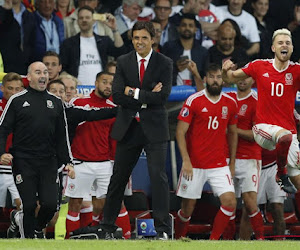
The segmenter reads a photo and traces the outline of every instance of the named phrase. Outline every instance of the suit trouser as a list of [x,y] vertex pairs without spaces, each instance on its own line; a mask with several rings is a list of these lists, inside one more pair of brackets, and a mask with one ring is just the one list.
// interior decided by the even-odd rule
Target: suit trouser
[[[26,238],[34,238],[34,229],[39,231],[46,227],[46,225],[52,218],[56,211],[57,203],[57,196],[58,192],[57,187],[57,160],[55,157],[45,158],[19,158],[15,157],[13,160],[13,164],[12,168],[15,181],[18,190],[22,201],[24,217],[23,218],[24,233]],[[37,199],[39,200],[40,208],[37,218],[35,218],[35,210],[37,206]]]
[[154,143],[150,143],[145,136],[139,123],[133,121],[125,136],[117,145],[113,172],[108,189],[108,191],[104,208],[104,218],[101,224],[104,229],[110,232],[115,231],[116,227],[114,223],[119,213],[125,188],[132,171],[136,164],[144,147],[145,153],[146,151],[148,169],[152,190],[152,201],[153,215],[156,231],[170,233],[169,202],[169,191],[168,180],[165,169],[166,164],[167,142]]

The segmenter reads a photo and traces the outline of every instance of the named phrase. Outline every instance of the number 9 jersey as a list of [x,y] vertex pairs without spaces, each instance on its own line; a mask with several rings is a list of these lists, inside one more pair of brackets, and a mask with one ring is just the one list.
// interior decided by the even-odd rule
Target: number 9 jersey
[[228,126],[233,125],[237,123],[237,105],[235,100],[228,95],[222,92],[221,93],[217,101],[210,100],[206,93],[206,90],[202,90],[192,95],[187,99],[182,108],[178,117],[179,120],[189,123],[189,128],[186,135],[186,139],[187,147],[193,168],[199,168],[203,169],[216,168],[227,166],[226,159],[226,150],[227,145],[226,132]]

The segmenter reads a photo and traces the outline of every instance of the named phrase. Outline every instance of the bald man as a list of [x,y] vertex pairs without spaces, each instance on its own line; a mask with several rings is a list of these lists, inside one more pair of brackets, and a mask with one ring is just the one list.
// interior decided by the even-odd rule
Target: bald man
[[229,59],[231,60],[236,64],[243,64],[248,63],[249,59],[244,49],[235,47],[234,40],[235,42],[236,33],[234,29],[230,26],[227,24],[223,24],[219,26],[218,31],[218,39],[216,43],[216,45],[212,46],[209,50],[209,62],[211,63],[215,63],[221,65],[224,61]]
[[[65,112],[61,100],[45,90],[49,79],[48,68],[41,62],[36,62],[29,65],[27,77],[29,81],[29,88],[11,97],[5,108],[0,120],[0,162],[6,165],[13,163],[12,169],[15,182],[23,204],[23,215],[19,221],[19,225],[21,236],[28,238],[45,238],[42,231],[53,216],[56,210],[57,200],[57,184],[56,184],[58,168],[64,164],[70,177],[74,178],[75,174],[72,162],[72,157],[67,138],[68,138],[66,129]],[[6,140],[9,133],[13,133],[14,137],[13,144],[8,154],[5,149]],[[37,217],[35,219],[36,200],[37,193],[41,207]]]

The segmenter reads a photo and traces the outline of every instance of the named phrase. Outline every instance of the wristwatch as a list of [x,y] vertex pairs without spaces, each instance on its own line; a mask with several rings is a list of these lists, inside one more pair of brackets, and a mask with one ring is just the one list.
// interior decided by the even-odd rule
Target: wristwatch
[[133,88],[130,88],[128,92],[128,96],[131,97],[133,97],[135,92]]

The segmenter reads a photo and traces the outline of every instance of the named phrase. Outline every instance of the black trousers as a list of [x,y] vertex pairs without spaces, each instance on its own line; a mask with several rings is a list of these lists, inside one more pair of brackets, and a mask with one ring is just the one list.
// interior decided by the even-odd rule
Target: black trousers
[[108,191],[104,208],[104,218],[101,224],[104,229],[110,232],[115,231],[116,227],[114,223],[119,213],[124,193],[125,187],[132,172],[140,156],[143,148],[146,152],[148,169],[152,190],[152,201],[153,215],[156,231],[170,233],[169,202],[169,191],[168,180],[165,169],[166,165],[167,146],[167,142],[155,143],[150,143],[145,136],[139,123],[134,120],[125,136],[117,145],[113,172],[108,189]]
[[[23,222],[25,238],[34,238],[34,229],[39,231],[46,227],[46,225],[52,218],[56,211],[58,194],[57,177],[57,172],[58,166],[56,157],[46,158],[15,158],[13,160],[13,164],[12,168],[15,181],[18,190],[22,201],[24,215]],[[36,219],[35,217],[35,210],[37,206],[37,198],[41,206]]]

